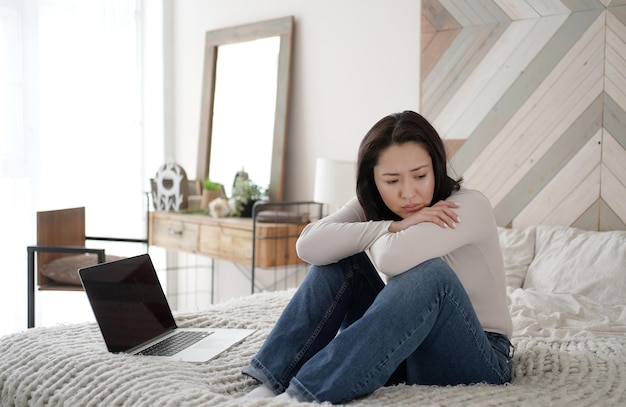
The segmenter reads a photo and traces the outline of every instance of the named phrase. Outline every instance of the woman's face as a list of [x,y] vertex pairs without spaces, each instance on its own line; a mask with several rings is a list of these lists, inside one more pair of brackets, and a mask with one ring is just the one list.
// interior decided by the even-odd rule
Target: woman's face
[[433,198],[435,182],[432,160],[428,152],[421,144],[414,142],[409,142],[402,144],[395,144],[383,150],[378,157],[378,161],[374,168],[374,181],[383,201],[389,209],[403,219],[424,207],[429,206]]

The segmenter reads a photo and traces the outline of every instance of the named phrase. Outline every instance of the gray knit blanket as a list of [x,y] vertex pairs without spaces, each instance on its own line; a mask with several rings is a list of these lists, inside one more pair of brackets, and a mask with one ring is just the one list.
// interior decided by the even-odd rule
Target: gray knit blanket
[[[184,327],[210,327],[257,328],[256,332],[240,344],[206,364],[192,364],[181,362],[164,362],[148,357],[135,357],[108,353],[97,326],[93,323],[77,324],[34,329],[0,338],[0,406],[286,406],[307,404],[273,399],[248,399],[243,397],[256,383],[239,373],[260,346],[294,291],[258,294],[215,305],[204,311],[176,314],[177,323]],[[508,386],[481,385],[444,387],[403,385],[383,388],[368,396],[346,404],[357,406],[411,405],[422,406],[626,406],[626,336],[615,335],[610,337],[515,337],[514,378]]]

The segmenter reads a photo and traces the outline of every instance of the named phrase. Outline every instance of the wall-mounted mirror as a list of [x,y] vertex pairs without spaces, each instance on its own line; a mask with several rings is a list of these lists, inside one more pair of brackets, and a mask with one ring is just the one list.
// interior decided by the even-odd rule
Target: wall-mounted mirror
[[197,168],[197,179],[209,178],[224,185],[228,196],[237,171],[244,168],[252,181],[269,190],[269,199],[276,201],[283,200],[285,150],[293,29],[293,16],[206,32],[200,133]]

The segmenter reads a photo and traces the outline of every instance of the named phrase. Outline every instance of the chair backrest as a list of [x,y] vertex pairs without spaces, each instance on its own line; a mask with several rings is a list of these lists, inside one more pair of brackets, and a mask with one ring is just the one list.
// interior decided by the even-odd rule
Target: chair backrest
[[[37,212],[37,245],[50,246],[85,246],[85,207],[67,209]],[[66,256],[76,255],[69,253],[38,253],[37,260],[38,280],[38,284],[47,284],[50,280],[46,277],[40,274],[40,270],[43,265],[55,259]]]

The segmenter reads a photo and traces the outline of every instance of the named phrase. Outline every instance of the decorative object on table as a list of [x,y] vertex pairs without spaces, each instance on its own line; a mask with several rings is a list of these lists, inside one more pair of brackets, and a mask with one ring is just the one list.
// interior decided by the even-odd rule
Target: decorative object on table
[[252,213],[252,208],[255,202],[262,199],[265,199],[267,195],[267,191],[264,190],[258,185],[248,178],[240,177],[236,177],[233,187],[232,195],[229,202],[232,216],[251,217]]
[[212,217],[219,218],[227,217],[230,213],[230,208],[228,200],[224,197],[218,197],[209,202],[208,207],[209,213]]
[[188,180],[187,183],[188,187],[187,206],[187,210],[196,210],[204,208],[201,204],[202,204],[202,186],[200,180]]
[[314,190],[314,201],[340,207],[356,195],[356,163],[350,161],[334,160],[322,158],[316,159],[316,166]]
[[153,203],[155,210],[164,211],[178,211],[182,209],[187,209],[188,205],[188,182],[186,173],[183,167],[173,162],[165,164],[158,169],[155,178],[151,181]]
[[249,175],[245,170],[243,166],[242,169],[236,173],[233,182],[233,188],[235,188],[236,183],[237,185],[238,180],[249,180]]
[[219,183],[207,179],[203,181],[202,199],[201,208],[207,208],[211,202],[218,198],[225,198],[226,196],[223,185]]

